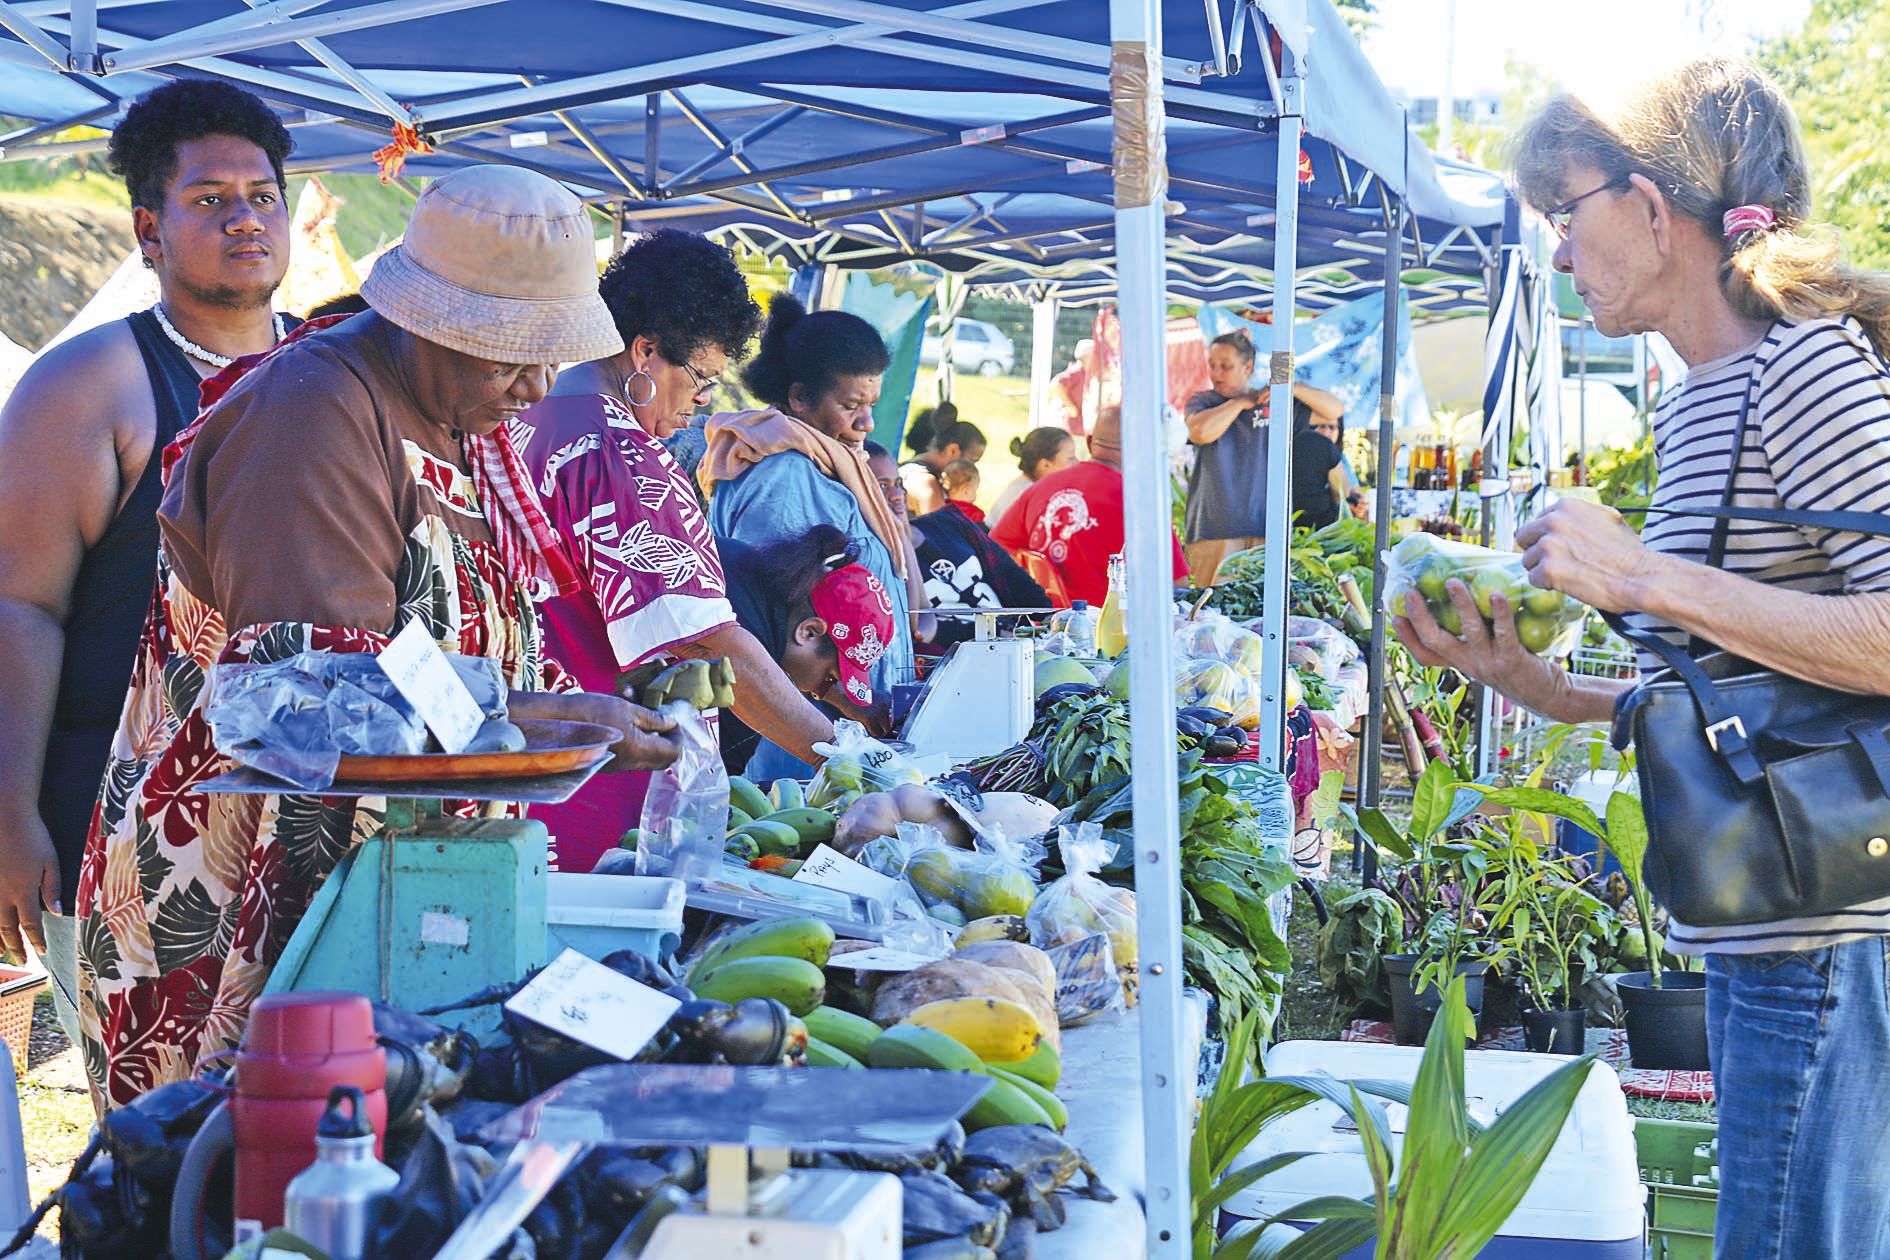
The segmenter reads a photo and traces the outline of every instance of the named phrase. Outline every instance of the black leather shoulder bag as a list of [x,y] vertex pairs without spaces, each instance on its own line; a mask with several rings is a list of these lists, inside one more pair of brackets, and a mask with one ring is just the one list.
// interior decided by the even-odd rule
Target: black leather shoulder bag
[[[1795,678],[1720,651],[1695,658],[1671,643],[1611,615],[1605,618],[1618,635],[1656,655],[1667,667],[1621,696],[1614,715],[1613,742],[1618,749],[1632,742],[1649,836],[1643,874],[1653,895],[1688,926],[1734,926],[1825,914],[1890,893],[1890,697],[1854,695]],[[1733,466],[1719,507],[1665,511],[1718,518],[1706,563],[1721,566],[1730,521],[1759,521],[1890,538],[1890,515],[1732,507],[1754,387],[1749,383],[1736,426]]]

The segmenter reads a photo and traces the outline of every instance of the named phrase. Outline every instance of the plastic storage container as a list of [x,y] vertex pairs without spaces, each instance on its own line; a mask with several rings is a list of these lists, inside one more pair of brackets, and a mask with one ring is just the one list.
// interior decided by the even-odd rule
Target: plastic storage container
[[1715,1124],[1638,1118],[1635,1123],[1637,1161],[1648,1196],[1650,1260],[1711,1260],[1717,1203],[1717,1153]]
[[[1485,1260],[1642,1260],[1644,1243],[1643,1191],[1636,1173],[1633,1128],[1616,1075],[1603,1066],[1591,1071],[1562,1133],[1534,1184],[1496,1238],[1478,1254]],[[1357,1134],[1338,1107],[1320,1102],[1273,1122],[1235,1163],[1230,1173],[1270,1155],[1303,1151],[1316,1152],[1231,1198],[1225,1212],[1238,1219],[1262,1219],[1320,1194],[1368,1198],[1374,1189]],[[1288,1041],[1264,1055],[1267,1076],[1326,1074],[1337,1078],[1415,1081],[1423,1049],[1370,1043]],[[1570,1061],[1564,1056],[1503,1051],[1466,1051],[1465,1070],[1471,1115],[1486,1125],[1536,1083]],[[1395,1149],[1401,1149],[1406,1110],[1397,1104],[1383,1103],[1390,1116]],[[1369,1258],[1373,1250],[1368,1244],[1346,1255]]]
[[673,878],[552,872],[547,877],[547,958],[555,957],[566,946],[597,960],[613,952],[629,949],[656,961],[680,946],[685,895],[684,882]]

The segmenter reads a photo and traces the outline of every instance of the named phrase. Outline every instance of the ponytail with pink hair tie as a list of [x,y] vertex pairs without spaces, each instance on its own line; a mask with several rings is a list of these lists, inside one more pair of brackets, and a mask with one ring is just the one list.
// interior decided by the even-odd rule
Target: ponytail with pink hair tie
[[1725,211],[1722,221],[1724,234],[1728,240],[1734,240],[1748,231],[1769,231],[1775,226],[1776,217],[1772,208],[1759,204],[1746,204]]

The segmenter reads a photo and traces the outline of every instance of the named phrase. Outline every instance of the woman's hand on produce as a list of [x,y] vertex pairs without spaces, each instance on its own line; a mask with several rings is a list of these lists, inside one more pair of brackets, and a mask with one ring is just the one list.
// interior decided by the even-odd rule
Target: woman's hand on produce
[[1458,636],[1439,624],[1420,593],[1413,591],[1406,594],[1404,615],[1394,618],[1395,632],[1421,664],[1432,667],[1449,667],[1532,708],[1540,708],[1546,689],[1552,690],[1560,670],[1523,648],[1517,632],[1514,608],[1501,591],[1490,594],[1490,619],[1487,624],[1468,585],[1459,579],[1450,579],[1444,586],[1464,633]]
[[1662,562],[1614,509],[1580,500],[1564,499],[1518,529],[1516,541],[1531,582],[1537,586],[1557,590],[1602,611],[1617,613],[1638,610],[1645,602],[1642,593]]
[[675,761],[681,747],[674,721],[664,715],[617,696],[594,693],[577,693],[559,698],[569,720],[586,721],[616,729],[622,736],[613,747],[613,760],[603,768],[608,772],[666,769]]

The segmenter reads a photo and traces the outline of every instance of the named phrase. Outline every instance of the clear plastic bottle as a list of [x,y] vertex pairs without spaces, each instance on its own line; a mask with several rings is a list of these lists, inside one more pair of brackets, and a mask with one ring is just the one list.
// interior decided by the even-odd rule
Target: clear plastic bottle
[[1074,656],[1094,658],[1097,650],[1096,633],[1096,617],[1085,600],[1074,600],[1071,605],[1068,621],[1068,632]]
[[1107,566],[1108,592],[1101,611],[1096,632],[1096,648],[1103,657],[1112,659],[1120,656],[1128,647],[1128,636],[1126,626],[1126,566],[1124,556],[1118,553],[1111,556]]

